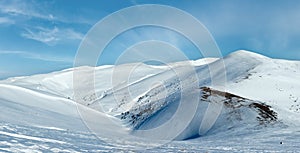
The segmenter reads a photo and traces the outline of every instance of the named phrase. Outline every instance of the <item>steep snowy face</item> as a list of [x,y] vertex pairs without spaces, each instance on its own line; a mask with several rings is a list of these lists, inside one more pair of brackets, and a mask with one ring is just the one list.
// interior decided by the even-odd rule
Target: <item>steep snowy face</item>
[[[253,128],[257,126],[272,124],[276,124],[277,120],[277,113],[268,105],[262,102],[248,99],[226,92],[215,90],[208,87],[202,87],[198,89],[201,100],[198,105],[197,110],[193,118],[185,129],[179,133],[177,133],[176,140],[183,140],[196,137],[205,134],[201,131],[201,127],[206,126],[205,120],[210,120],[210,117],[215,114],[209,111],[209,115],[205,116],[206,110],[209,104],[213,103],[213,105],[224,105],[223,109],[216,123],[217,126],[212,126],[212,131],[229,130],[242,124],[246,124],[248,128]],[[143,96],[139,100],[130,110],[123,113],[118,117],[134,129],[133,134],[145,137],[151,137],[157,139],[163,139],[175,125],[177,126],[183,122],[178,119],[172,127],[167,127],[164,134],[154,135],[147,135],[142,132],[159,127],[172,118],[173,115],[179,107],[180,97],[176,98],[176,94],[168,96],[165,101],[151,101],[151,93],[147,93],[148,97]],[[180,114],[183,116],[186,114]]]

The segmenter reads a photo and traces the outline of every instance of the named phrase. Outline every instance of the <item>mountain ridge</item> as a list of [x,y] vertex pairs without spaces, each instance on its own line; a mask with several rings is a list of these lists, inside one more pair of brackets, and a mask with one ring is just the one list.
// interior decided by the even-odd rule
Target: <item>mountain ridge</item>
[[[244,128],[256,128],[248,125],[250,123],[256,126],[277,123],[282,123],[288,126],[297,127],[300,123],[298,118],[300,111],[300,97],[299,93],[300,87],[300,62],[273,59],[251,52],[241,50],[220,59],[206,59],[173,63],[174,68],[179,70],[186,65],[191,65],[195,68],[195,74],[199,80],[195,81],[191,74],[194,72],[184,71],[184,80],[178,79],[170,67],[164,66],[141,65],[135,69],[128,80],[111,85],[111,80],[115,68],[119,68],[125,71],[130,70],[134,64],[121,65],[117,66],[81,67],[73,68],[47,74],[35,75],[26,77],[8,78],[10,79],[0,81],[0,84],[6,84],[23,88],[49,96],[61,98],[73,102],[79,102],[74,99],[73,74],[74,70],[79,71],[82,76],[80,78],[81,84],[77,89],[83,94],[79,96],[81,102],[84,106],[106,114],[116,119],[123,126],[129,127],[132,134],[143,129],[150,129],[163,124],[171,118],[181,100],[180,96],[184,90],[194,92],[199,92],[200,101],[195,115],[191,120],[184,130],[173,137],[177,140],[185,140],[198,135],[205,136],[205,132],[212,133],[219,129],[218,126],[223,125],[222,127],[228,130],[238,130],[233,127]],[[222,103],[222,109],[220,114],[212,114],[219,117],[215,124],[207,126],[205,130],[201,130],[201,122],[205,117],[204,113],[207,108],[211,98]],[[85,74],[92,71],[95,71],[95,91],[90,91],[85,87],[90,81]],[[213,86],[211,78],[222,80],[224,76],[220,74],[221,70],[220,66],[224,66],[226,71],[224,87]],[[153,135],[158,139],[170,138],[163,135]],[[238,116],[232,118],[233,114],[239,114],[244,117],[241,121]],[[188,89],[181,89],[183,84]],[[21,105],[28,105],[25,100]],[[241,102],[244,103],[241,107],[237,107]],[[238,124],[246,125],[244,127],[238,126]],[[143,136],[143,133],[138,133],[139,136]],[[238,99],[242,99],[238,104]],[[174,120],[179,124],[181,122]]]

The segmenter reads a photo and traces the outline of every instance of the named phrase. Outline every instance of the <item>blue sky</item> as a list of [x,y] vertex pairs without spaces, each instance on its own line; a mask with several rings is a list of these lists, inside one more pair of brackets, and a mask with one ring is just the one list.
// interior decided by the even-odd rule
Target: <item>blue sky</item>
[[[123,0],[91,0],[87,1],[57,0],[42,1],[34,0],[0,0],[0,79],[6,78],[12,76],[30,75],[40,73],[45,73],[56,70],[72,67],[74,57],[82,39],[91,27],[100,20],[106,16],[120,9],[139,4],[160,4],[173,6],[188,12],[202,22],[212,34],[224,56],[238,49],[244,49],[254,51],[274,58],[278,58],[300,60],[300,2],[296,0],[292,1],[272,0],[260,1],[262,0],[254,0],[208,1],[191,0],[187,1],[181,0],[146,0],[142,1],[136,0],[127,1]],[[128,31],[111,42],[106,49],[107,54],[97,63],[102,64],[112,64],[121,52],[128,47],[136,42],[151,39],[155,39],[172,43],[181,42],[178,47],[184,50],[187,55],[190,59],[196,59],[202,57],[189,42],[174,32],[153,27],[147,27]]]

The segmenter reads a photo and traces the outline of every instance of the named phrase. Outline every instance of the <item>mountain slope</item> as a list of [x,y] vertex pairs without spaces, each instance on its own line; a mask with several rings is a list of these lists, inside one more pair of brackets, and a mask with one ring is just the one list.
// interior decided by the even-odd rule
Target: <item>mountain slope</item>
[[[273,127],[278,133],[282,130],[296,132],[300,124],[299,114],[300,110],[300,62],[274,59],[246,51],[237,51],[222,59],[203,59],[196,61],[187,61],[169,64],[169,66],[157,66],[141,64],[137,66],[133,63],[115,66],[85,67],[79,67],[51,73],[24,77],[10,78],[6,80],[0,81],[0,104],[1,112],[0,121],[3,127],[10,127],[12,123],[21,126],[31,126],[45,132],[40,127],[63,129],[68,129],[90,133],[81,119],[82,115],[77,112],[84,110],[88,124],[96,127],[102,125],[99,131],[104,131],[104,137],[110,134],[121,137],[127,134],[154,139],[166,139],[185,140],[200,137],[196,140],[208,139],[212,140],[229,137],[236,139],[240,135],[253,134],[268,130],[271,136]],[[80,92],[79,100],[74,98],[73,75],[75,71],[80,73],[80,83],[76,90]],[[0,135],[6,139],[10,136],[17,139],[25,136],[8,133],[2,127]],[[88,76],[90,72],[94,72],[95,84],[91,85]],[[186,107],[174,119],[174,115],[182,104]],[[129,78],[119,75],[129,70],[133,70]],[[196,73],[184,68],[188,65],[192,66]],[[162,127],[160,132],[150,132],[158,127]],[[174,70],[180,72],[181,78],[177,76]],[[267,144],[271,145],[275,142],[270,140]],[[9,141],[3,141],[0,145],[5,144]],[[90,85],[96,90],[86,87]],[[226,72],[222,72],[224,65]],[[28,137],[35,140],[42,140],[35,138]],[[297,143],[297,138],[292,141]],[[122,70],[116,74],[116,70]],[[87,134],[78,134],[82,136]]]

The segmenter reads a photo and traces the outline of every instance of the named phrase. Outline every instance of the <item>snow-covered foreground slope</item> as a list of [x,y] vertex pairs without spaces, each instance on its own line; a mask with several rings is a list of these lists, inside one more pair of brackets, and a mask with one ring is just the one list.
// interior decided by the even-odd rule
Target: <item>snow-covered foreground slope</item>
[[[204,59],[174,63],[164,66],[159,66],[128,64],[116,66],[84,67],[73,68],[53,73],[24,77],[10,78],[6,80],[0,81],[0,106],[1,110],[0,123],[0,151],[13,151],[40,150],[80,152],[89,151],[93,152],[129,149],[136,149],[134,141],[135,136],[156,140],[185,140],[171,142],[150,150],[148,152],[166,151],[175,152],[179,151],[198,152],[210,151],[227,152],[298,151],[300,128],[300,91],[300,62],[272,59],[253,53],[245,51],[238,51],[222,59]],[[76,92],[73,89],[73,71],[80,72],[80,83],[76,87]],[[157,146],[157,141],[144,141],[148,144],[138,144],[143,147]],[[212,78],[217,82],[226,79],[223,86],[215,86],[212,82]],[[90,84],[89,72],[94,72],[95,84]],[[130,78],[124,80],[121,74],[131,71]],[[185,66],[192,65],[197,78]],[[175,70],[181,71],[181,78],[177,78],[177,74]],[[221,67],[225,65],[226,72],[221,73]],[[75,100],[74,93],[78,92],[80,93]],[[122,139],[122,137],[130,135],[134,137]],[[95,91],[88,87],[93,86]],[[96,132],[95,136],[90,132]]]

